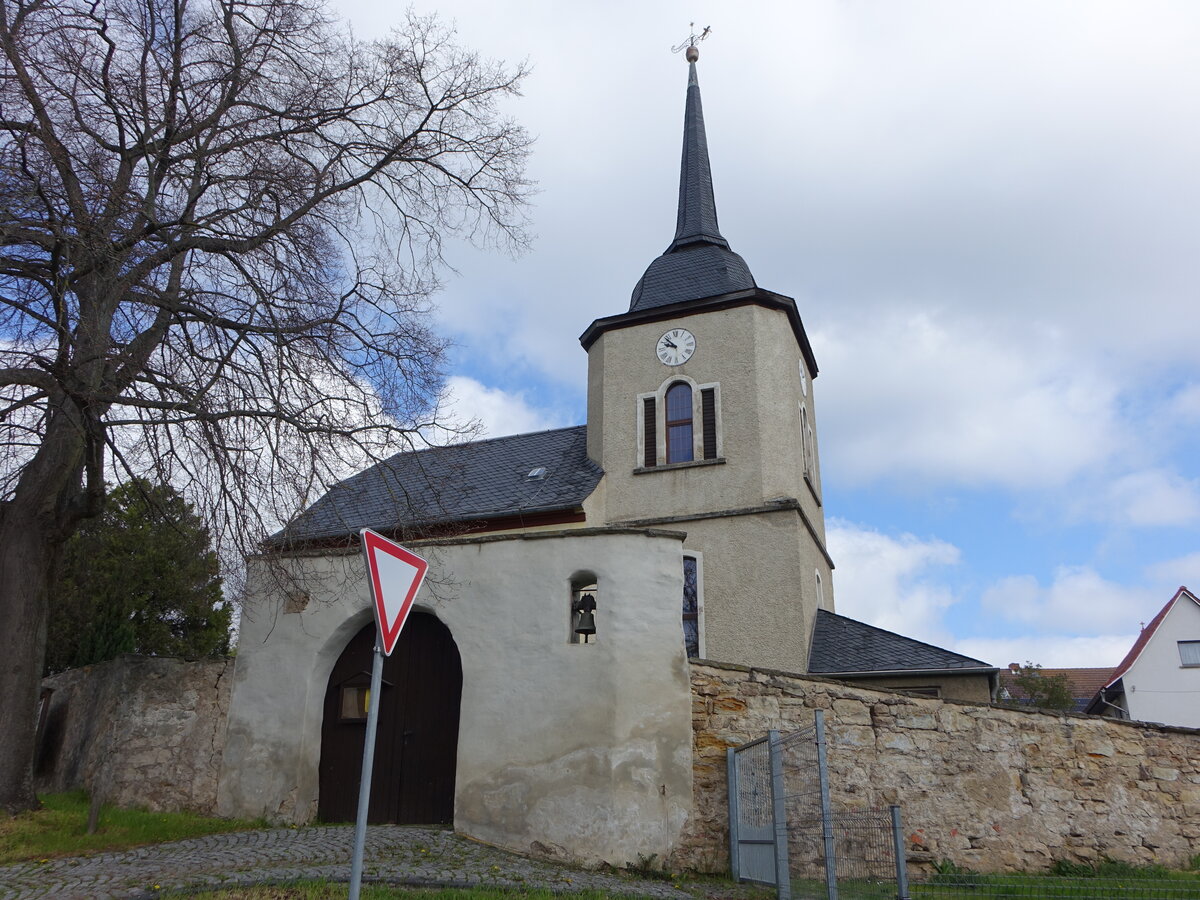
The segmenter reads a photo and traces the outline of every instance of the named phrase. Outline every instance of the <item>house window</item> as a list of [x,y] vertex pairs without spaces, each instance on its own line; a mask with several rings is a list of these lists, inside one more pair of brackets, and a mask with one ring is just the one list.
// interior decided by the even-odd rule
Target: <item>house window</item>
[[1181,661],[1181,665],[1185,667],[1200,667],[1200,640],[1195,640],[1191,641],[1179,641],[1178,645]]
[[814,570],[815,580],[815,588],[818,608],[825,608],[823,590],[823,583],[819,570]]
[[666,462],[670,463],[691,461],[694,457],[692,390],[686,383],[676,383],[666,392]]
[[699,385],[686,378],[675,377],[662,385],[657,392],[640,395],[637,428],[637,465],[641,468],[650,468],[661,465],[719,459],[721,454],[720,390],[718,384]]
[[703,657],[702,614],[702,576],[699,556],[687,555],[683,557],[683,576],[682,621],[685,648],[688,658]]

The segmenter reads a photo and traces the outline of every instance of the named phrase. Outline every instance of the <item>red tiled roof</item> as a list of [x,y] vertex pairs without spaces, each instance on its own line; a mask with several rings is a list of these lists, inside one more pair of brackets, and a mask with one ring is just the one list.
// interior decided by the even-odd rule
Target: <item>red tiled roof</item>
[[1185,586],[1181,586],[1176,593],[1141,632],[1130,650],[1125,657],[1112,673],[1108,680],[1102,687],[1110,686],[1123,676],[1136,660],[1148,642],[1173,606],[1184,595],[1200,606],[1200,602]]
[[[1062,675],[1066,677],[1070,686],[1072,696],[1076,698],[1091,698],[1101,688],[1110,683],[1113,670],[1110,666],[1101,668],[1042,668],[1038,670],[1040,675],[1047,678]],[[1002,670],[1000,676],[1000,685],[1007,689],[1012,699],[1019,700],[1025,699],[1026,695],[1015,682],[1015,677],[1009,670]]]

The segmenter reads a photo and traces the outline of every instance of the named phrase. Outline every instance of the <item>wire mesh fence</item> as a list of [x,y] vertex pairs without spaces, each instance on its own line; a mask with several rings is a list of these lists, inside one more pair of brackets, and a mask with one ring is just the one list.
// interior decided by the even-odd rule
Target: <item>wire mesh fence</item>
[[776,885],[779,900],[804,897],[847,898],[905,898],[905,871],[896,866],[900,829],[898,806],[884,809],[834,809],[830,801],[823,716],[818,709],[812,727],[784,735],[774,732],[729,752],[731,855],[735,878]]
[[987,875],[957,871],[941,871],[908,879],[899,807],[856,809],[835,808],[830,801],[823,714],[817,709],[813,726],[785,735],[775,732],[729,751],[730,847],[734,879],[775,885],[778,900],[918,900],[991,900],[1200,900],[1200,874],[1162,871],[1160,877],[1144,877],[1140,869],[1111,878],[1112,870],[1101,871],[1101,877],[1084,874],[1041,875],[1029,874]]
[[1036,900],[1197,900],[1200,896],[1200,877],[1181,876],[1173,878],[1122,878],[1027,875],[987,875],[968,873],[931,874],[910,883],[910,897],[915,898],[935,898],[939,900]]

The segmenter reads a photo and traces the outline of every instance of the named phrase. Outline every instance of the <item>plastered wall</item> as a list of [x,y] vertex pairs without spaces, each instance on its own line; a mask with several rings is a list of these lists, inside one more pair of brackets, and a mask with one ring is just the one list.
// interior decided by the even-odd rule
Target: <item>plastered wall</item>
[[[636,863],[639,854],[665,856],[675,847],[692,803],[688,669],[681,635],[682,533],[628,529],[580,529],[552,534],[486,536],[412,548],[431,561],[430,574],[415,603],[448,626],[460,653],[463,675],[454,817],[457,831],[512,849],[597,863]],[[219,800],[220,813],[305,823],[317,810],[322,706],[330,671],[351,636],[372,619],[360,555],[290,560],[303,600],[292,602],[260,561],[242,625]],[[594,574],[597,586],[597,642],[585,645],[568,643],[571,578],[583,570]]]

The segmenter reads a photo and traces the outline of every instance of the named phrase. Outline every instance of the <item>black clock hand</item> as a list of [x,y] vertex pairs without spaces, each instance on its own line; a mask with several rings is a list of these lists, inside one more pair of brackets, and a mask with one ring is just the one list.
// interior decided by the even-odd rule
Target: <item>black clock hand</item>
[[670,339],[664,338],[664,343],[669,347],[673,349],[678,349],[677,347]]

